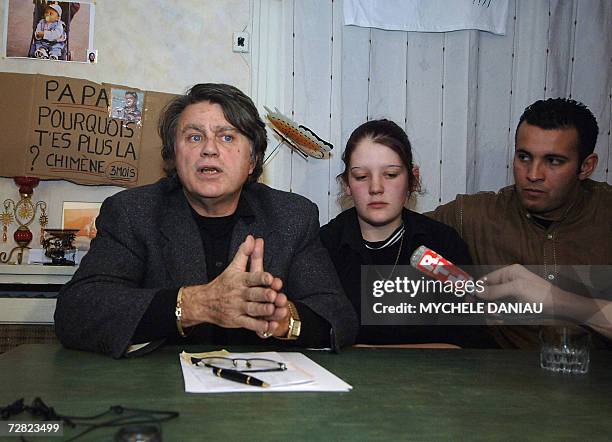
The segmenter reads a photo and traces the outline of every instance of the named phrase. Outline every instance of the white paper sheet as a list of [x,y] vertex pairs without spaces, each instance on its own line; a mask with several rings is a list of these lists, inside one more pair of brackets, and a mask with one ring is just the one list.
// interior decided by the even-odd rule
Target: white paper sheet
[[218,393],[241,392],[281,392],[314,391],[344,392],[352,390],[351,386],[301,353],[291,352],[284,353],[268,352],[236,354],[227,355],[227,357],[255,357],[273,359],[287,364],[288,370],[283,372],[253,373],[254,376],[269,383],[270,387],[265,388],[238,383],[214,376],[211,369],[207,367],[197,367],[187,361],[179,355],[185,386],[185,391],[189,393]]

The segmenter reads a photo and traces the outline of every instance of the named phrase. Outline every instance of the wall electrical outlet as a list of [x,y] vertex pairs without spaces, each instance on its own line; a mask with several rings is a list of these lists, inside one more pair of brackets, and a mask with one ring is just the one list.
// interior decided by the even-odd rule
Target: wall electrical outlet
[[249,46],[250,40],[248,32],[233,32],[233,52],[245,53],[249,52]]

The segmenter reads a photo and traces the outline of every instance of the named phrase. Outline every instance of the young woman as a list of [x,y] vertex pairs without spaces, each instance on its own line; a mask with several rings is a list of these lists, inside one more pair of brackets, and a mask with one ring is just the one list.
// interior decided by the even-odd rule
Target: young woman
[[[345,166],[344,170],[339,176],[346,193],[354,201],[354,207],[345,211],[321,228],[320,235],[322,242],[329,252],[346,294],[355,308],[361,321],[361,265],[391,265],[391,275],[380,275],[380,279],[391,279],[397,265],[410,265],[410,258],[415,249],[423,244],[458,265],[472,264],[466,245],[454,229],[404,207],[412,191],[419,188],[418,178],[414,174],[411,144],[404,130],[392,121],[383,119],[366,122],[353,131],[348,141],[342,158]],[[356,344],[386,344],[444,342],[467,346],[485,346],[489,341],[483,332],[472,327],[430,326],[377,326],[361,325]]]

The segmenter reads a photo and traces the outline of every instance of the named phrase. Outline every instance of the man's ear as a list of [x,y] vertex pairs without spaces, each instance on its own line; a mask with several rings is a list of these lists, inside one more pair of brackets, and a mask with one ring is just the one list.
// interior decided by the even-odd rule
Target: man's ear
[[580,167],[578,175],[579,180],[584,180],[590,177],[596,167],[598,163],[598,156],[596,153],[592,153],[584,159]]
[[251,147],[250,160],[249,170],[248,175],[250,176],[253,172],[256,166],[258,159],[259,161],[259,156],[257,155],[253,155],[254,149],[253,143],[251,143]]

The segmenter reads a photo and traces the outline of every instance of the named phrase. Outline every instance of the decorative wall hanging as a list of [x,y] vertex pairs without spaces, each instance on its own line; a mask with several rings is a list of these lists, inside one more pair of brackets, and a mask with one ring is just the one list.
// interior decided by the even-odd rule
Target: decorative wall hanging
[[318,159],[329,158],[329,152],[333,149],[333,145],[319,137],[316,133],[304,125],[300,125],[279,112],[276,108],[274,112],[264,106],[267,112],[266,117],[272,130],[284,141],[288,143],[290,148],[297,152],[305,158],[309,156]]
[[8,228],[14,220],[19,226],[12,236],[17,245],[9,253],[3,252],[0,253],[0,263],[7,263],[11,260],[13,253],[17,251],[17,263],[21,265],[23,257],[23,251],[30,248],[29,245],[32,240],[33,235],[29,227],[35,219],[38,212],[40,209],[39,223],[41,227],[41,242],[43,235],[43,231],[49,221],[46,212],[47,206],[44,201],[38,201],[34,204],[31,199],[33,193],[33,189],[38,185],[40,180],[36,177],[18,176],[13,178],[15,183],[19,188],[20,200],[17,202],[9,198],[4,201],[4,210],[0,218],[3,225],[3,230],[2,241],[6,242],[8,238]]

